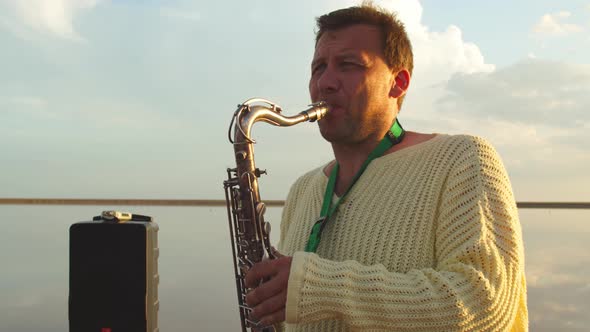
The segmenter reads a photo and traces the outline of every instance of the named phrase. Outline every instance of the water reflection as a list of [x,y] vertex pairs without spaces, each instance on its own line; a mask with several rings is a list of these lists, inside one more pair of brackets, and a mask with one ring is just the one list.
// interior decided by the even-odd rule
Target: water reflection
[[[88,220],[102,210],[115,209],[151,215],[160,226],[159,238],[160,250],[160,331],[226,331],[239,329],[228,229],[225,208],[189,207],[137,207],[63,206],[0,206],[2,231],[0,235],[0,252],[3,270],[0,280],[0,330],[16,332],[35,331],[60,332],[67,331],[68,251],[68,228],[74,222]],[[590,256],[588,211],[540,210],[520,210],[525,242],[527,278],[529,283],[529,306],[532,332],[539,329],[562,330],[569,328],[580,328],[590,325],[590,310],[585,303],[590,291]],[[271,241],[277,243],[281,208],[268,208],[267,218],[272,225]]]

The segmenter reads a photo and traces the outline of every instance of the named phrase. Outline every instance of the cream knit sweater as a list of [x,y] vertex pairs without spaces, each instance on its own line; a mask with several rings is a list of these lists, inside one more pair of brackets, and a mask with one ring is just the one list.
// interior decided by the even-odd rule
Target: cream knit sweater
[[528,327],[522,236],[517,210],[506,171],[496,151],[484,139],[468,136],[439,135],[430,140],[375,159],[345,198],[324,230],[317,254],[303,252],[312,226],[319,215],[327,180],[323,172],[325,165],[306,174],[297,180],[291,189],[283,212],[279,249],[284,254],[293,256],[288,288],[285,330],[290,331],[375,331],[380,330],[403,331],[527,331]]

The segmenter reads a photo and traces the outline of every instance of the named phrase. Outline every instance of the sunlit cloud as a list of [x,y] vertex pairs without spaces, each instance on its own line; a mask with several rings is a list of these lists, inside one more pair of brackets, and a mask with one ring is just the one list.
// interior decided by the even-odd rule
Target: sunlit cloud
[[567,11],[562,11],[551,14],[544,14],[532,28],[533,33],[540,37],[551,36],[565,36],[574,33],[582,32],[584,30],[582,26],[565,22],[571,17],[571,13]]
[[[79,41],[85,40],[76,30],[73,23],[77,15],[82,12],[94,8],[101,0],[53,0],[49,1],[45,0],[1,0],[0,5],[4,12],[4,25],[24,24],[29,28],[35,31],[48,34],[62,38]],[[19,27],[9,26],[8,28],[14,32],[23,31]]]
[[[496,68],[493,64],[486,63],[484,57],[476,43],[467,42],[463,38],[462,30],[457,25],[450,25],[443,31],[433,31],[422,22],[423,7],[418,0],[381,0],[372,2],[378,6],[397,13],[398,17],[404,24],[411,40],[414,54],[413,90],[420,87],[425,87],[443,83],[457,73],[468,73],[491,72]],[[359,1],[328,1],[333,9],[349,6],[357,5]]]

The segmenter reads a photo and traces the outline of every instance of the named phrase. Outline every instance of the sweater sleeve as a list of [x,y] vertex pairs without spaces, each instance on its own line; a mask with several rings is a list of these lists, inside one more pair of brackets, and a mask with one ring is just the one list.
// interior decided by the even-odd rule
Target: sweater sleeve
[[282,212],[280,227],[280,236],[279,240],[277,244],[277,248],[280,252],[285,253],[283,246],[285,240],[284,237],[288,233],[288,229],[290,225],[288,222],[293,219],[292,216],[294,209],[295,201],[298,196],[300,192],[300,185],[305,177],[304,175],[296,180],[289,190]]
[[437,216],[435,250],[436,264],[431,268],[416,269],[403,273],[389,271],[381,264],[366,266],[354,261],[330,261],[312,253],[298,252],[294,254],[288,288],[286,323],[303,323],[334,319],[341,320],[354,329],[366,330],[373,329],[415,331],[431,330],[438,331],[487,331],[526,330],[526,322],[516,318],[525,291],[523,251],[518,214],[507,174],[495,150],[482,139],[472,138],[465,143],[446,179],[440,198]]

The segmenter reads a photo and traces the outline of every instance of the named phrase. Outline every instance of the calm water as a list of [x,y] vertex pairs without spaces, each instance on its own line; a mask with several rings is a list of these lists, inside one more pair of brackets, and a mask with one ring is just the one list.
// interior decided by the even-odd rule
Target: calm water
[[[159,239],[160,255],[159,266],[161,279],[159,288],[160,304],[160,331],[231,331],[240,329],[236,305],[231,253],[225,208],[185,207],[17,206],[0,206],[0,250],[2,272],[0,279],[0,331],[13,332],[37,331],[54,332],[67,331],[68,257],[68,228],[72,223],[88,220],[102,210],[115,209],[151,215],[160,226]],[[590,211],[520,210],[525,239],[531,330],[578,330],[590,325],[590,309],[587,304],[590,292]],[[273,226],[272,241],[277,242],[281,208],[270,208],[266,216]]]

